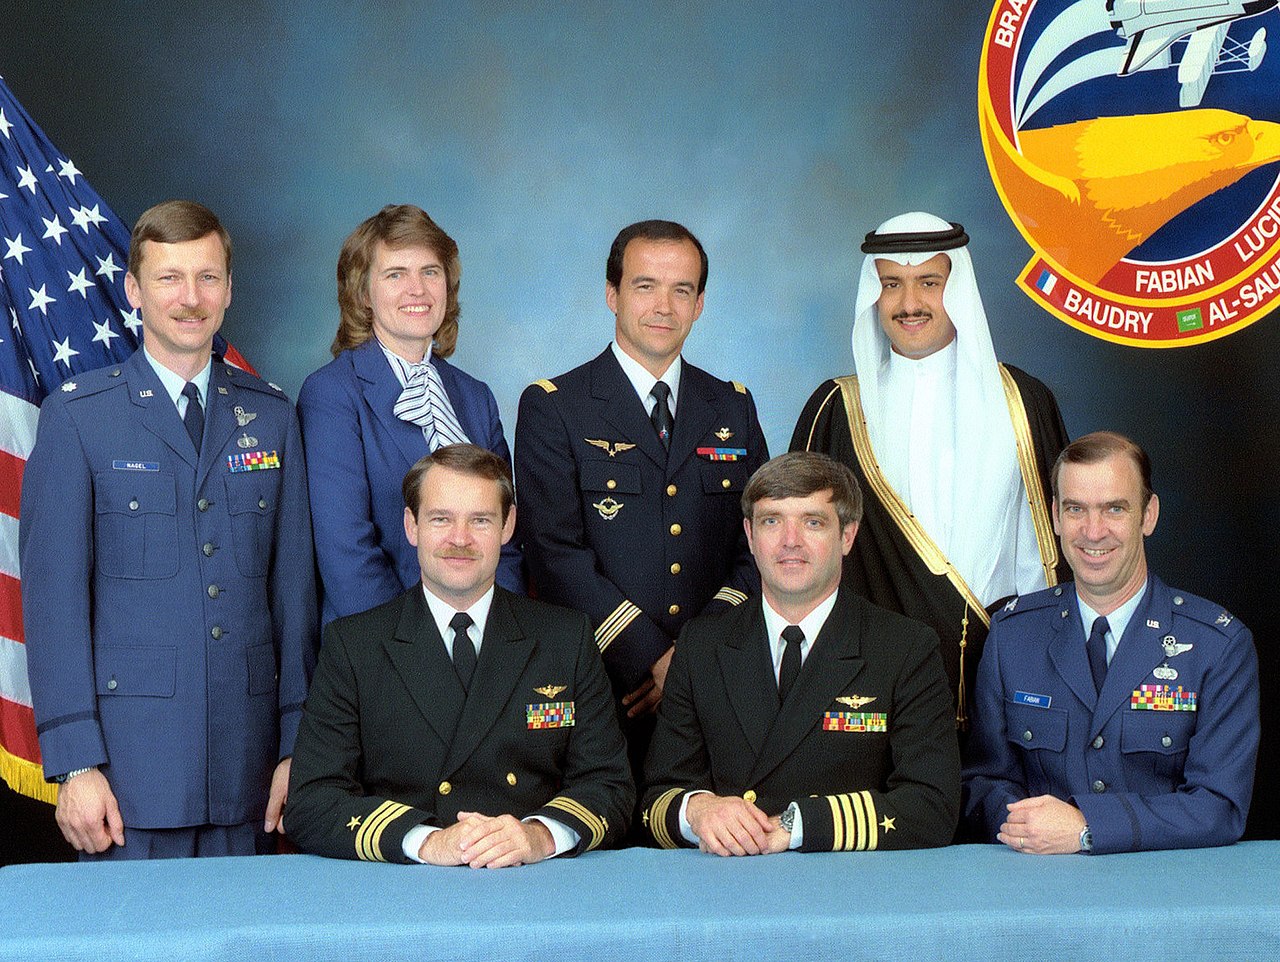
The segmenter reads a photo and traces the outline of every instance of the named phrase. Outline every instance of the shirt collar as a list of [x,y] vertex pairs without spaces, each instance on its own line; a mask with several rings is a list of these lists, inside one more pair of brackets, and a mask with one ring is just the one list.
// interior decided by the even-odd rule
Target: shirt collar
[[[1128,625],[1147,592],[1149,579],[1134,596],[1106,616],[1110,633],[1118,646]],[[1086,639],[1091,632],[1093,623],[1100,615],[1081,599],[1077,590],[1076,597]]]
[[375,336],[377,342],[398,380],[402,388],[407,387],[411,377],[425,365],[430,365],[433,356],[434,340],[430,342],[422,360],[416,363],[410,362],[399,356],[389,349]]
[[890,350],[888,362],[888,375],[894,379],[909,377],[945,378],[950,381],[954,380],[958,355],[958,334],[944,348],[922,358],[909,358]]
[[[186,383],[185,379],[168,368],[149,353],[144,343],[143,348],[144,356],[156,373],[172,402],[176,405]],[[207,407],[207,399],[208,387],[211,374],[212,354],[201,371],[190,380],[197,388],[202,407]]]
[[[650,409],[652,401],[650,393],[654,385],[659,379],[646,370],[642,365],[623,350],[615,339],[611,344],[612,351],[620,366],[645,406],[646,410]],[[670,387],[670,406],[674,415],[677,404],[682,367],[682,357],[678,354],[660,378]]]
[[[838,594],[838,590],[833,592],[797,624],[804,634],[804,640],[801,645],[802,656],[807,656],[835,605]],[[785,642],[781,639],[782,631],[792,623],[774,610],[762,594],[761,603],[768,637],[775,670],[779,667]]]
[[[458,611],[449,603],[437,597],[423,584],[422,589],[428,608],[435,622],[441,638],[445,641],[446,647],[451,653],[452,633],[450,622]],[[468,633],[475,643],[478,653],[484,636],[484,632],[494,595],[494,586],[492,586],[469,608],[464,611],[472,618],[474,626]]]

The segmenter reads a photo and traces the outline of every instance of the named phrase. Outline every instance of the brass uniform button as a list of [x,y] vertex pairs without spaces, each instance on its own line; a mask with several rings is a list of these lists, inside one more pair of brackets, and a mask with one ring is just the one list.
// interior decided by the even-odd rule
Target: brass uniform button
[[514,787],[517,783],[517,776],[512,772],[508,772],[506,776],[506,780],[509,786],[513,786]]
[[682,526],[678,523],[673,523],[670,527],[670,531],[671,535],[675,536],[679,536],[682,531]]
[[613,479],[609,479],[606,483],[607,489],[612,490],[616,489],[618,483]]
[[666,489],[667,495],[673,497],[677,494],[678,489],[675,484],[669,484]]
[[721,484],[723,488],[727,489],[731,487],[731,480],[727,478],[723,478]]
[[742,796],[745,801],[749,803],[754,803],[758,797],[754,790],[748,789]]
[[452,786],[449,781],[442,781],[438,787],[438,791],[440,795],[448,795],[452,790]]
[[682,569],[680,563],[676,562],[678,563],[674,563],[670,566],[670,570],[673,575],[678,575]]
[[672,604],[668,610],[670,615],[674,616],[680,614],[680,606],[676,604]]

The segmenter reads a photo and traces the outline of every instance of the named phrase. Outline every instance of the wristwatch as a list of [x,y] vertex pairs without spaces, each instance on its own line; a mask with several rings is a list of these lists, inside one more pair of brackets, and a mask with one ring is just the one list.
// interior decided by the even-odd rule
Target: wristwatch
[[94,770],[94,766],[74,770],[60,775],[54,776],[52,780],[55,784],[62,784],[77,776],[88,772]]
[[780,825],[789,833],[793,831],[796,815],[798,811],[798,807],[794,801],[779,816]]
[[1087,824],[1081,831],[1079,839],[1080,851],[1084,853],[1088,853],[1092,851],[1093,847],[1093,841],[1091,832]]

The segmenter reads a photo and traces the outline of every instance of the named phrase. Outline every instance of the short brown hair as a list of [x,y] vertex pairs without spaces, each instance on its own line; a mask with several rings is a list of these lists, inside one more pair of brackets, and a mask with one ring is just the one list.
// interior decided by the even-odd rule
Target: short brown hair
[[451,357],[456,347],[460,312],[459,293],[461,269],[458,247],[455,241],[419,207],[405,204],[387,206],[360,224],[344,242],[337,264],[337,297],[340,310],[340,323],[330,351],[336,358],[342,351],[361,346],[373,337],[373,313],[369,301],[370,270],[378,243],[384,243],[388,248],[426,247],[441,260],[446,275],[447,301],[444,319],[434,336],[433,355],[443,358]]
[[464,474],[497,482],[502,510],[502,520],[505,524],[514,503],[514,489],[510,467],[505,460],[488,450],[469,443],[462,443],[440,447],[436,451],[421,458],[415,463],[403,479],[402,490],[405,505],[416,518],[420,502],[422,480],[431,467],[439,466]]
[[830,490],[837,517],[842,527],[859,522],[862,516],[862,494],[857,480],[850,468],[824,454],[807,451],[798,451],[779,455],[762,466],[752,475],[742,495],[741,504],[744,516],[751,521],[755,504],[762,499],[779,499],[805,497],[818,492]]
[[1052,492],[1055,502],[1059,501],[1059,476],[1063,464],[1095,464],[1117,455],[1130,458],[1138,470],[1142,488],[1142,507],[1144,511],[1153,496],[1151,463],[1148,455],[1142,447],[1128,437],[1113,431],[1099,431],[1085,435],[1068,444],[1059,455],[1053,467],[1051,475]]
[[127,271],[137,279],[142,258],[142,244],[146,241],[161,243],[177,243],[202,239],[211,233],[217,235],[223,246],[226,271],[230,275],[232,264],[232,242],[229,234],[212,211],[200,203],[187,200],[170,200],[155,205],[143,212],[136,222],[131,235],[127,266]]

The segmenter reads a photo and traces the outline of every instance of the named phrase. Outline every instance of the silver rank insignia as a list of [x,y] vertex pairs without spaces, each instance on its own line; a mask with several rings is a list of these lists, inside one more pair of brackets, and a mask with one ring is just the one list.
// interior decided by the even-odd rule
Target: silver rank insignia
[[245,427],[258,416],[256,412],[247,412],[241,405],[236,405],[233,410],[238,426]]
[[635,443],[621,442],[623,441],[614,442],[598,439],[583,438],[585,442],[606,451],[611,458],[618,453],[627,451],[636,447]]
[[715,436],[722,442],[727,441],[734,436],[726,425],[715,432]]
[[840,696],[835,699],[838,702],[856,710],[876,700],[876,696],[869,696],[852,695],[848,696]]
[[242,449],[248,450],[258,444],[258,439],[254,436],[249,436],[246,431],[237,441],[237,445]]
[[606,497],[600,502],[591,505],[596,508],[603,519],[607,521],[613,520],[624,505],[624,503],[618,502],[611,497]]
[[222,386],[218,386],[217,390],[219,394],[224,396],[229,394],[228,390]]
[[[1231,615],[1224,611],[1218,615],[1215,624],[1225,627],[1230,624],[1233,619]],[[64,385],[64,390],[66,389]]]
[[1166,635],[1161,642],[1166,658],[1172,658],[1194,648],[1192,643],[1178,643],[1173,635]]
[[1154,677],[1163,681],[1172,681],[1177,679],[1178,675],[1177,670],[1167,665],[1167,663],[1157,667],[1153,671]]
[[69,381],[61,384],[61,391],[69,393],[75,391],[78,386],[75,381]]
[[566,689],[566,686],[560,685],[547,685],[532,689],[537,693],[542,695],[549,699],[554,699],[560,693]]

